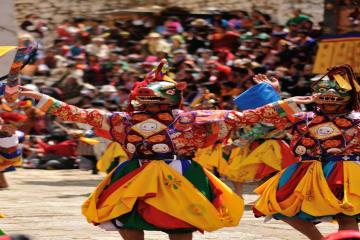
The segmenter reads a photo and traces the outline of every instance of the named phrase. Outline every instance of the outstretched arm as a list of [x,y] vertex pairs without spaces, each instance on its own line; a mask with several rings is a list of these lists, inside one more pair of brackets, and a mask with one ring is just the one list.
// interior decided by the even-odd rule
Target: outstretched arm
[[44,94],[29,90],[25,88],[21,87],[22,91],[21,90],[20,96],[25,96],[30,97],[38,101],[38,103],[36,107],[43,111],[51,114],[56,116],[65,121],[70,121],[88,124],[96,128],[108,131],[110,129],[109,124],[109,116],[107,112],[96,109],[82,109],[72,105],[62,102]]
[[313,102],[316,96],[293,97],[270,104],[251,110],[246,110],[242,112],[234,111],[230,112],[229,117],[228,115],[227,123],[232,125],[235,128],[242,128],[246,126],[252,126],[255,124],[260,123],[273,126],[278,129],[282,129],[299,120],[296,116],[297,113],[301,112],[297,105],[300,104],[308,104]]
[[251,127],[259,123],[272,126],[278,129],[283,129],[288,126],[297,121],[293,115],[301,110],[297,108],[297,104],[305,104],[313,101],[313,97],[295,97],[286,100],[266,105],[256,109],[250,110],[246,110],[242,112],[237,111],[215,110],[203,111],[201,110],[189,112],[181,114],[178,120],[175,124],[175,128],[181,131],[191,128],[191,124],[193,124],[197,130],[202,125],[202,136],[204,137],[201,147],[206,147],[215,143],[223,140],[230,136],[231,132],[235,130],[247,127]]

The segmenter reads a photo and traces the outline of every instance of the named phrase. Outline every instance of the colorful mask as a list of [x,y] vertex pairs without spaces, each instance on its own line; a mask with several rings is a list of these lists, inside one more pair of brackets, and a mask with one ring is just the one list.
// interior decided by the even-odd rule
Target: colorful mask
[[320,94],[318,98],[314,101],[318,104],[341,104],[341,105],[349,103],[351,99],[351,95],[350,91],[342,88],[341,89],[339,85],[336,81],[332,80],[328,77],[325,77],[319,81],[314,87],[313,85],[313,93]]
[[325,104],[348,105],[352,101],[357,101],[357,96],[360,90],[360,86],[352,69],[349,65],[340,65],[329,69],[328,73],[327,73],[319,80],[312,85],[313,93],[320,95],[315,100],[315,104]]
[[154,104],[166,105],[170,106],[174,108],[179,108],[181,104],[182,100],[182,91],[186,88],[186,83],[183,82],[177,83],[166,75],[167,71],[167,60],[162,60],[158,67],[154,70],[148,74],[144,81],[136,84],[133,89],[130,95],[130,103],[132,107],[136,109],[141,107],[145,105]]

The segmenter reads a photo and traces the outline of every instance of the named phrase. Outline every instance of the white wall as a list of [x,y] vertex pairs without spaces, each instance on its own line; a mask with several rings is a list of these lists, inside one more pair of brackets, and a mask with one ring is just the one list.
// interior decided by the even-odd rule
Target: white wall
[[[14,6],[13,0],[0,0],[0,46],[11,45],[17,45],[17,38]],[[8,73],[16,51],[13,51],[1,58],[0,59],[0,77]]]

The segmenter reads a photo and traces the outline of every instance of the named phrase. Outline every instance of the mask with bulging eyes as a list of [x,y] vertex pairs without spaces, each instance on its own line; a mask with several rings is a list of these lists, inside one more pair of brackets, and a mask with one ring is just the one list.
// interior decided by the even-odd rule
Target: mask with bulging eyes
[[351,95],[350,91],[342,88],[339,85],[335,80],[333,80],[326,76],[313,86],[313,92],[314,94],[318,94],[318,96],[315,100],[316,105],[317,104],[332,104],[345,105],[349,103],[351,99]]
[[158,104],[179,105],[182,99],[182,92],[183,88],[185,88],[183,83],[176,83],[164,81],[157,81],[155,82],[151,82],[144,86],[139,87],[134,93],[135,98],[132,102],[132,104],[139,105],[154,104]]
[[135,108],[148,105],[166,105],[170,106],[175,109],[181,105],[182,99],[183,90],[185,89],[187,84],[184,82],[176,82],[166,75],[167,69],[167,60],[162,60],[158,67],[147,75],[147,76],[143,82],[138,83],[132,91],[130,97],[130,104]]

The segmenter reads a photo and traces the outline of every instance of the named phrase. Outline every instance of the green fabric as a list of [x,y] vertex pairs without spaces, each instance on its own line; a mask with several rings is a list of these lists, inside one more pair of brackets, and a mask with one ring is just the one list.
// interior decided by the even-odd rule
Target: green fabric
[[254,37],[261,40],[267,40],[271,37],[267,34],[265,33],[261,33],[257,35]]
[[[130,212],[117,218],[123,224],[123,228],[132,229],[146,230],[151,231],[162,231],[168,233],[184,233],[196,231],[196,229],[191,228],[179,229],[175,229],[171,230],[159,228],[145,221],[140,214],[136,211],[136,204],[134,209]],[[203,169],[199,164],[194,161],[193,160],[191,164],[188,168],[182,175],[187,179],[201,192],[211,201],[214,199],[213,189],[208,178],[205,173]],[[111,180],[110,184],[112,184],[127,174],[139,167],[138,161],[136,159],[132,159],[126,163],[117,171],[115,170],[114,174]]]
[[287,21],[287,26],[289,26],[291,24],[298,24],[304,21],[306,21],[310,19],[310,17],[302,14],[301,14],[297,17],[292,18]]
[[227,162],[229,160],[231,153],[229,154],[225,154],[227,153],[223,152],[222,156]]
[[2,236],[6,235],[5,232],[3,232],[0,228],[0,236]]
[[243,34],[240,36],[241,41],[242,40],[249,40],[254,38],[252,37],[254,37],[252,32],[247,32]]
[[110,185],[117,181],[118,180],[122,177],[134,170],[138,168],[139,167],[139,163],[138,160],[134,159],[133,159],[118,165],[122,167],[118,170],[117,168],[115,171],[110,182]]
[[140,229],[154,231],[158,231],[159,229],[145,221],[135,209],[138,207],[134,206],[136,207],[130,212],[117,218],[117,220],[118,220],[123,223],[123,227],[125,228],[132,229]]
[[111,163],[107,170],[105,171],[108,173],[109,173],[115,168],[119,165],[119,157],[116,157]]
[[214,200],[213,190],[209,180],[205,173],[203,169],[197,162],[193,161],[189,167],[183,174],[183,176],[187,179],[210,201]]
[[135,210],[137,206],[135,206],[134,210],[133,210],[127,214],[121,216],[116,219],[123,223],[123,228],[130,229],[138,229],[150,231],[161,231],[172,234],[173,233],[183,233],[196,231],[197,230],[192,228],[178,229],[174,229],[170,230],[166,229],[161,229],[145,221],[139,213]]

